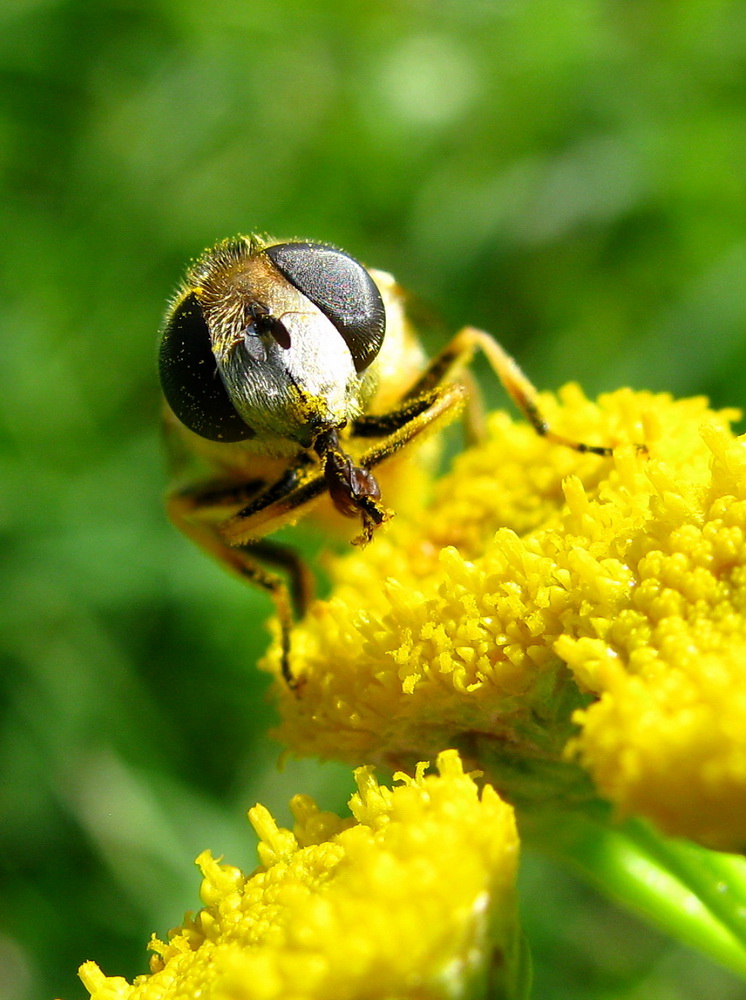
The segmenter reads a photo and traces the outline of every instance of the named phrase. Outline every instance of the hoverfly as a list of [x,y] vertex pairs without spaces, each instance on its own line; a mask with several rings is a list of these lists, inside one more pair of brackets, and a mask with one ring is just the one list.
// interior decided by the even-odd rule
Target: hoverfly
[[550,429],[538,408],[536,390],[492,336],[473,327],[465,327],[428,363],[405,316],[400,289],[388,273],[368,269],[334,246],[311,242],[275,242],[252,235],[225,240],[207,251],[194,263],[168,308],[162,330],[159,360],[167,432],[177,470],[196,458],[200,468],[174,487],[166,500],[173,524],[234,572],[268,592],[274,600],[282,634],[282,675],[290,687],[298,686],[290,664],[290,635],[295,615],[302,616],[312,596],[310,573],[296,553],[266,536],[302,516],[326,493],[339,516],[358,519],[361,531],[354,542],[365,544],[392,514],[384,504],[375,470],[427,431],[461,412],[470,390],[466,370],[476,349],[482,350],[504,387],[538,434],[575,449],[608,457],[612,449],[566,439]]

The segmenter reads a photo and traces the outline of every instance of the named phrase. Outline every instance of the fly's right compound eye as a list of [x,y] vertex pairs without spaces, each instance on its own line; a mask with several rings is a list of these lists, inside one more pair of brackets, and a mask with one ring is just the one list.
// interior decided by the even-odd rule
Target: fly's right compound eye
[[381,294],[370,275],[358,261],[332,246],[309,242],[295,242],[270,245],[265,252],[279,272],[296,288],[319,308],[335,327],[345,342],[351,354],[356,372],[360,374],[371,364],[381,349],[385,331],[385,310]]
[[178,419],[188,428],[201,437],[214,441],[235,442],[253,437],[254,433],[239,416],[230,399],[218,372],[208,327],[196,295],[191,291],[180,301],[167,318],[160,347],[159,362],[160,379],[165,398]]

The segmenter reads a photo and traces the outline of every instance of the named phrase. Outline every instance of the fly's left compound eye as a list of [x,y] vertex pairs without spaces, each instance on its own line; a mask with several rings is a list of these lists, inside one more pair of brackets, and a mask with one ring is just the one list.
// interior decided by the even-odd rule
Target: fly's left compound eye
[[254,432],[245,424],[234,407],[218,374],[209,331],[199,302],[193,292],[183,298],[168,317],[162,337],[159,358],[160,379],[165,398],[178,418],[193,432],[209,440],[228,442],[240,441],[254,436]]
[[367,271],[359,262],[336,248],[323,244],[298,242],[277,244],[267,247],[265,252],[282,275],[321,310],[337,329],[349,349],[356,370],[359,374],[370,365],[380,351],[385,333],[385,310],[380,292]]

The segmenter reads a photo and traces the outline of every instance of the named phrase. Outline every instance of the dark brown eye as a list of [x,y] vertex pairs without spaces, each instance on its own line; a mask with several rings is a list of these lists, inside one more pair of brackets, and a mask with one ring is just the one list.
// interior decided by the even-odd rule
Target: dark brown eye
[[385,331],[385,309],[379,290],[366,270],[359,262],[336,248],[327,245],[307,242],[276,244],[267,248],[265,252],[283,276],[322,311],[337,329],[347,345],[358,373],[364,371],[376,357],[382,345]]
[[254,433],[241,418],[233,406],[218,372],[211,344],[210,333],[197,297],[192,292],[181,300],[167,318],[162,337],[159,355],[160,380],[165,398],[179,420],[199,436],[213,441],[234,442],[253,437]]

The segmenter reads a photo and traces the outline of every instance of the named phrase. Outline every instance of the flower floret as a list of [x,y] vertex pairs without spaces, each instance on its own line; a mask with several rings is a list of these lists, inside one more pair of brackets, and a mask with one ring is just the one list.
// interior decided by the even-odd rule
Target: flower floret
[[[204,853],[197,859],[202,872],[204,909],[170,934],[168,943],[152,940],[152,972],[129,985],[119,977],[106,977],[90,962],[80,972],[93,1000],[169,1000],[196,995],[208,1000],[272,1000],[276,998],[352,998],[369,996],[372,981],[379,996],[467,997],[470,984],[497,955],[508,969],[516,932],[514,886],[517,857],[517,836],[512,812],[488,786],[480,793],[453,750],[439,756],[437,775],[400,776],[393,790],[379,786],[368,767],[357,772],[358,791],[351,801],[353,820],[329,821],[305,796],[294,800],[295,831],[281,831],[261,806],[251,811],[252,821],[260,834],[263,865],[249,877]],[[318,840],[324,823],[332,831],[328,840]]]
[[[434,485],[432,499],[392,520],[365,551],[339,557],[332,565],[334,587],[330,601],[316,603],[293,637],[301,696],[280,689],[284,719],[280,735],[296,751],[358,763],[362,759],[407,768],[445,745],[457,745],[518,805],[598,794],[614,803],[620,814],[645,814],[667,831],[735,851],[746,844],[746,443],[729,430],[736,411],[712,412],[704,399],[673,400],[670,396],[623,390],[591,403],[573,385],[541,403],[551,423],[572,439],[614,444],[611,458],[576,452],[540,438],[525,425],[493,413],[485,440],[458,457],[451,472]],[[567,767],[558,792],[556,768]],[[276,652],[267,665],[277,670]]]

